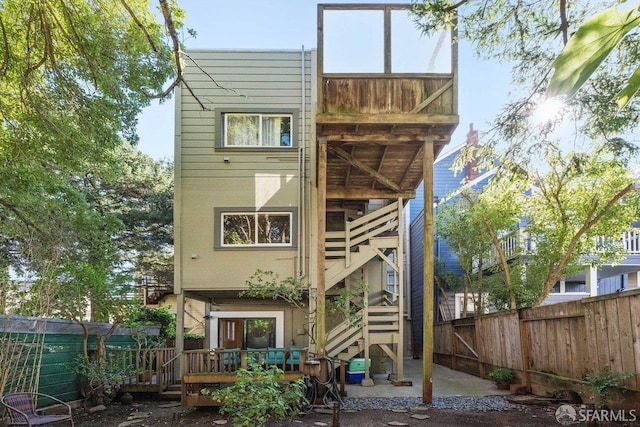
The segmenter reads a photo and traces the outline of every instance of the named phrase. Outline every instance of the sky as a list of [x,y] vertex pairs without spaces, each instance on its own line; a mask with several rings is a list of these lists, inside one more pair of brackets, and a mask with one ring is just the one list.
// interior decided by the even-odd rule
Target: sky
[[[190,38],[185,34],[185,45],[187,49],[302,49],[314,49],[317,45],[317,3],[408,3],[408,1],[344,0],[323,1],[309,0],[243,0],[235,3],[225,0],[179,0],[179,4],[186,12],[186,27],[196,31],[198,37]],[[488,129],[488,124],[506,101],[510,80],[508,66],[481,61],[474,57],[470,44],[463,41],[459,48],[459,107],[460,123],[449,146],[457,146],[463,143],[471,123],[480,131]],[[145,110],[139,118],[138,129],[140,150],[156,159],[166,158],[173,159],[174,120],[174,99],[170,98],[160,105],[156,102]],[[367,43],[366,28],[359,26],[354,38],[362,40],[363,45]]]

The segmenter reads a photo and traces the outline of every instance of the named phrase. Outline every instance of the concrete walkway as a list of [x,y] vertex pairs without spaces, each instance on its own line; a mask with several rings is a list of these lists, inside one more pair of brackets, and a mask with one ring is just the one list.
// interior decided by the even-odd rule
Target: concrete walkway
[[[371,387],[364,387],[358,384],[346,384],[347,397],[422,397],[422,388],[423,384],[422,369],[423,361],[406,358],[404,362],[404,378],[413,382],[413,386],[394,386],[387,378],[388,374],[378,374],[373,376],[375,385]],[[454,395],[467,396],[485,396],[489,395],[508,394],[508,391],[498,390],[493,382],[461,372],[452,370],[441,365],[433,364],[433,396],[450,396]]]

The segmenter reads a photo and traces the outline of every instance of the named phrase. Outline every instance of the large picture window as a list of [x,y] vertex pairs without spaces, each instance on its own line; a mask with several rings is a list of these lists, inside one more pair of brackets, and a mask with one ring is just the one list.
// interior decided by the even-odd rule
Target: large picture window
[[254,212],[250,213],[242,212],[225,212],[221,213],[222,239],[222,246],[291,246],[292,226],[292,212]]
[[224,113],[224,147],[291,147],[291,128],[293,116],[291,114],[233,113]]

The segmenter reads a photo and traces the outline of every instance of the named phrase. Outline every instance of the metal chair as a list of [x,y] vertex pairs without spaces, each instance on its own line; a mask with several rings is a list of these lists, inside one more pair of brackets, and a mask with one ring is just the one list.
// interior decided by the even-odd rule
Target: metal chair
[[[74,427],[70,405],[52,396],[43,393],[27,392],[15,392],[3,396],[0,401],[7,409],[9,413],[9,421],[8,426],[35,426],[51,424],[67,421]],[[48,399],[66,408],[66,414],[45,414],[43,410],[36,407],[36,402],[40,399]]]

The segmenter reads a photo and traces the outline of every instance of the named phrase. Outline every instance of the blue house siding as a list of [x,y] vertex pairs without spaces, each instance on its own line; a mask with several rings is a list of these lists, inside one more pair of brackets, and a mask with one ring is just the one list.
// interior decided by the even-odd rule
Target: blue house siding
[[423,243],[424,231],[424,215],[420,214],[410,225],[410,257],[409,262],[411,282],[411,289],[410,312],[412,324],[411,331],[412,335],[411,337],[413,357],[417,358],[421,357],[423,344],[423,302],[424,292],[423,288],[424,280],[424,247]]

